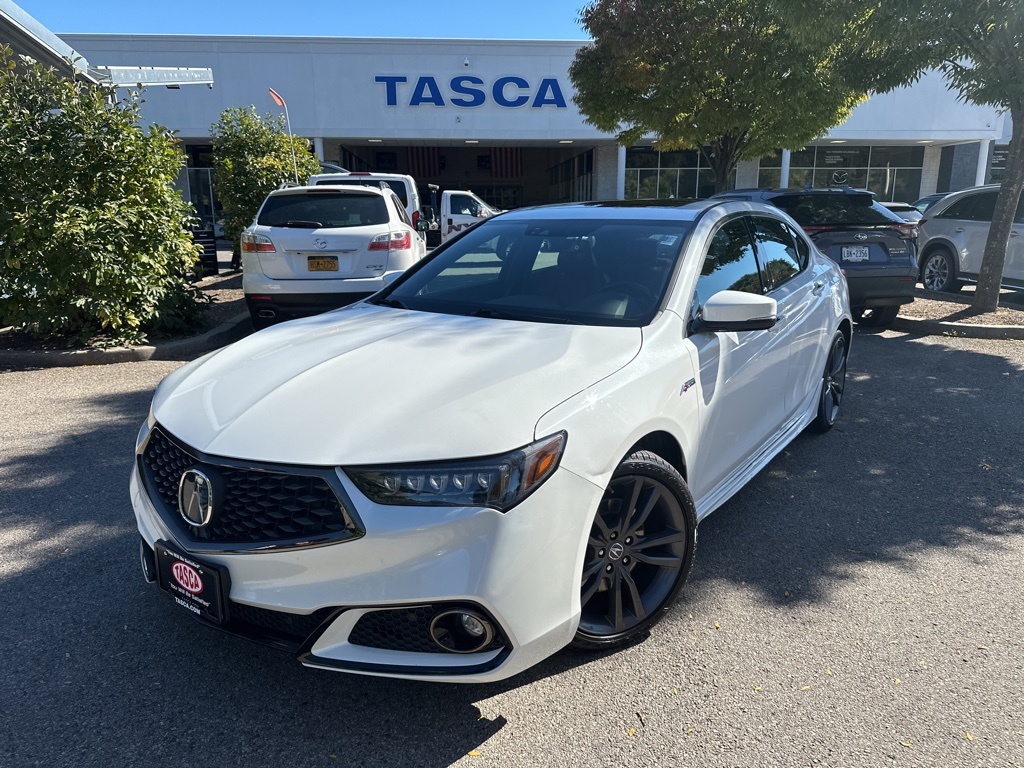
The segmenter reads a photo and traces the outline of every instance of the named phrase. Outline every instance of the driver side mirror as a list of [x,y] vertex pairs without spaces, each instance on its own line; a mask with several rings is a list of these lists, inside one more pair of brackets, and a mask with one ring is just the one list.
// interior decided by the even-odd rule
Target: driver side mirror
[[761,295],[729,290],[725,290],[712,295],[705,303],[702,309],[702,317],[693,320],[689,326],[692,333],[722,331],[731,332],[766,330],[775,326],[778,321],[778,307],[775,299]]
[[430,227],[430,224],[428,220],[424,218],[419,218],[417,222],[416,227],[417,231],[422,232],[428,231]]

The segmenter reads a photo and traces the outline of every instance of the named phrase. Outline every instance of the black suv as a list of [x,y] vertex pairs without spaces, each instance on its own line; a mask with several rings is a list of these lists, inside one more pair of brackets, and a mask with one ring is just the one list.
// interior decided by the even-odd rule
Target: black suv
[[815,243],[819,250],[843,268],[849,285],[851,310],[855,320],[865,326],[886,327],[896,318],[900,305],[912,302],[918,273],[917,256],[917,224],[906,221],[877,202],[870,191],[850,188],[822,189],[741,189],[718,194],[715,198],[764,202],[781,208],[798,223]]

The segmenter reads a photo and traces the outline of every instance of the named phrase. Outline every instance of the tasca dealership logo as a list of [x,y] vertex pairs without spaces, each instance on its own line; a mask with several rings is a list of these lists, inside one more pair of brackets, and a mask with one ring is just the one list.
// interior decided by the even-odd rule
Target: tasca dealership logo
[[423,106],[475,108],[483,106],[489,101],[501,107],[510,108],[525,107],[536,108],[551,107],[566,109],[567,103],[557,79],[553,78],[543,78],[535,86],[525,78],[517,76],[502,76],[489,83],[477,76],[465,75],[439,79],[432,76],[376,75],[373,81],[384,86],[386,106]]

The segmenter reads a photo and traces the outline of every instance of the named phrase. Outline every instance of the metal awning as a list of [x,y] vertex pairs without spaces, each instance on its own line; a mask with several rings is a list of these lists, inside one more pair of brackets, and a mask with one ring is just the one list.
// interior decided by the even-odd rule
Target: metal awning
[[62,40],[18,6],[9,0],[0,0],[0,42],[10,45],[15,53],[28,56],[46,66],[52,67],[65,76],[94,79],[88,72],[88,62]]

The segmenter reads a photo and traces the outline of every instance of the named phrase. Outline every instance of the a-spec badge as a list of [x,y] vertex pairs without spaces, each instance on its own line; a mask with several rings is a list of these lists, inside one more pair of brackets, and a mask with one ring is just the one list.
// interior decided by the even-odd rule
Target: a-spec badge
[[207,525],[212,520],[214,495],[210,478],[200,471],[195,469],[191,469],[183,473],[179,482],[178,499],[179,513],[186,522],[193,526],[200,527]]
[[696,382],[694,378],[691,379],[684,383],[681,388],[680,393],[681,394],[688,392],[691,388],[695,386]]

